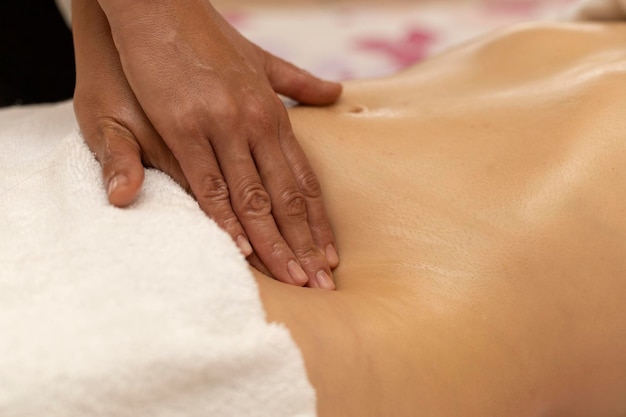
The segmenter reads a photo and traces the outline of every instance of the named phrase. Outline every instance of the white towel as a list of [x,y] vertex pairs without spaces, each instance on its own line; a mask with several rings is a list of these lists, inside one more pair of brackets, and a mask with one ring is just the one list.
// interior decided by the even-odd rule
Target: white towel
[[134,417],[151,416],[186,417],[315,416],[315,393],[308,381],[301,355],[285,327],[266,323],[257,288],[245,262],[230,238],[200,211],[196,203],[166,175],[149,169],[140,198],[128,209],[116,209],[107,203],[98,164],[80,137],[70,103],[11,108],[0,111],[0,417],[68,417],[83,416]]

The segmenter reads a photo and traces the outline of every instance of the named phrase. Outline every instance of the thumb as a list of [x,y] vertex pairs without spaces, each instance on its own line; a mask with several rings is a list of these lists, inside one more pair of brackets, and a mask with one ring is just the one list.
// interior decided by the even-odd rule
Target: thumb
[[117,125],[103,130],[101,154],[99,158],[102,168],[104,182],[109,201],[113,206],[122,207],[130,205],[136,197],[143,183],[144,173],[139,145],[132,133],[122,126]]
[[275,92],[291,98],[304,104],[317,105],[324,105],[331,104],[337,101],[342,91],[342,86],[338,83],[322,80],[284,60],[265,52],[266,56],[266,73],[270,83]]

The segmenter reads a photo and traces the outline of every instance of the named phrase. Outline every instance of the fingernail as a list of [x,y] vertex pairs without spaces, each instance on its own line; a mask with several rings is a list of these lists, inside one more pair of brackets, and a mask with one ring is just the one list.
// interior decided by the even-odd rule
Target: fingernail
[[293,260],[288,261],[288,271],[291,277],[295,284],[299,285],[303,285],[309,280],[306,274],[299,264]]
[[109,196],[120,186],[127,184],[128,180],[126,176],[122,174],[117,174],[110,179],[108,183],[107,189],[107,193]]
[[335,285],[328,274],[324,270],[320,270],[316,275],[316,278],[320,288],[328,290],[333,290],[335,289]]
[[337,266],[339,262],[339,258],[336,250],[333,244],[330,244],[326,246],[325,252],[327,260],[332,268]]
[[242,235],[239,235],[236,239],[236,243],[244,257],[247,257],[253,253],[253,249],[250,244],[248,240]]

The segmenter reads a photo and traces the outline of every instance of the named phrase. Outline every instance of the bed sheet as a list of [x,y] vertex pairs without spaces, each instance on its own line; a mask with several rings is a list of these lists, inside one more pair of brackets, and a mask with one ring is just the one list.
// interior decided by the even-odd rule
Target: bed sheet
[[454,0],[425,2],[421,1],[361,2],[302,1],[296,2],[264,5],[249,5],[227,2],[231,5],[217,3],[217,7],[232,24],[250,39],[267,50],[304,68],[319,76],[335,80],[376,77],[390,74],[417,62],[434,53],[474,36],[504,25],[526,20],[548,19],[563,15],[575,5],[575,0],[490,0],[470,1]]

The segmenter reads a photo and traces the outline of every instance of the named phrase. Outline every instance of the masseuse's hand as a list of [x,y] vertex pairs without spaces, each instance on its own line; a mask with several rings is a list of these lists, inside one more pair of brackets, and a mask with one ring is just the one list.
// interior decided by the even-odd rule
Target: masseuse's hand
[[109,200],[113,204],[121,207],[129,205],[135,198],[144,177],[143,164],[165,171],[182,186],[188,189],[188,184],[174,156],[150,123],[142,110],[125,78],[118,55],[112,40],[107,20],[96,0],[72,2],[73,27],[77,73],[77,80],[74,98],[74,105],[76,116],[85,140],[101,164]]
[[[98,120],[91,120],[83,131],[98,134],[91,148],[105,148],[101,161],[113,169],[104,167],[111,202],[118,205],[128,204],[139,190],[143,174],[137,157],[169,173],[181,183],[187,182],[205,212],[227,230],[246,255],[256,251],[250,259],[258,257],[274,277],[286,282],[333,288],[330,269],[338,264],[334,242],[316,178],[292,132],[285,109],[274,91],[308,104],[327,104],[336,100],[341,90],[340,85],[321,81],[260,49],[243,38],[205,0],[148,2],[137,0],[101,0],[111,28],[128,85],[118,80],[100,81],[99,90],[106,97],[129,95],[138,100],[102,107],[102,103],[94,103],[95,92],[82,102],[101,112]],[[103,139],[103,127],[127,136],[127,146],[111,151],[108,137]],[[124,120],[134,111],[133,122],[146,128],[141,128],[105,122]],[[77,103],[77,114],[82,105],[80,99]],[[165,149],[171,149],[174,159]]]

